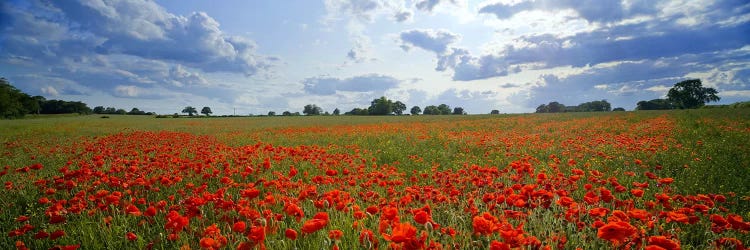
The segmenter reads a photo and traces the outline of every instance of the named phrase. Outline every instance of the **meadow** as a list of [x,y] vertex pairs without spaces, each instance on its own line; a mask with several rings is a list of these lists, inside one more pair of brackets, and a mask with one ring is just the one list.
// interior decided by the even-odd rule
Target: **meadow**
[[454,116],[358,116],[183,118],[158,119],[142,116],[67,116],[0,121],[0,183],[4,183],[0,203],[0,249],[489,249],[745,249],[750,240],[750,109],[715,109],[662,111]]

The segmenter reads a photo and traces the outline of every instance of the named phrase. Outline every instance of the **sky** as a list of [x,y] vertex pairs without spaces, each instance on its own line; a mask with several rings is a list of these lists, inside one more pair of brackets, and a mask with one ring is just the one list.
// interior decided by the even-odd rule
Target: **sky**
[[533,112],[538,105],[555,101],[571,106],[594,100],[606,100],[614,106],[632,110],[638,101],[662,98],[675,83],[688,79],[701,79],[704,86],[718,89],[722,104],[750,100],[750,2],[743,0],[409,0],[268,0],[246,1],[165,0],[153,1],[119,0],[5,0],[0,5],[0,74],[23,92],[52,99],[83,101],[89,105],[143,110],[164,114],[180,112],[185,106],[210,107],[216,115],[300,112],[306,104],[314,104],[331,113],[336,107],[343,112],[368,106],[372,100],[381,96],[413,106],[446,104],[452,107],[463,107],[469,114],[481,114],[496,109],[503,113]]

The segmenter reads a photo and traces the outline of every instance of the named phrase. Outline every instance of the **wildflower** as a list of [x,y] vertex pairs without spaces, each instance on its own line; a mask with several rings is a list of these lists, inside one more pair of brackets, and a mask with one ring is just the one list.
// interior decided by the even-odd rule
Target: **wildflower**
[[298,233],[293,229],[286,229],[285,232],[285,237],[292,240],[296,240],[298,236]]
[[137,236],[136,234],[132,232],[128,232],[127,234],[126,232],[126,239],[130,241],[134,241],[137,240]]
[[597,236],[602,239],[614,242],[622,243],[628,238],[635,235],[637,233],[637,229],[633,226],[626,222],[619,221],[617,222],[611,222],[599,228]]

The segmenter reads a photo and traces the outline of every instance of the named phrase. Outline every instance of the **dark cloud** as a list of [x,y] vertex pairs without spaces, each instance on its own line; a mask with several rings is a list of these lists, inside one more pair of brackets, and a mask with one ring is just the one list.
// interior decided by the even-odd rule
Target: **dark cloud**
[[306,78],[302,81],[305,92],[317,95],[332,95],[337,93],[337,91],[358,92],[376,92],[381,93],[389,89],[397,87],[402,81],[390,76],[374,74],[370,74],[368,75],[357,76],[349,78],[321,77]]

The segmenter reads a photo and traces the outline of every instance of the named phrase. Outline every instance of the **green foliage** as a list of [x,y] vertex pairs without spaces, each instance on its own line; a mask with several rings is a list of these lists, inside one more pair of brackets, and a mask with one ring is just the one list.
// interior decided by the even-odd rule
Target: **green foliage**
[[186,107],[180,112],[185,113],[186,113],[190,116],[194,116],[192,115],[197,113],[197,112],[196,108],[195,108],[191,106],[188,106]]
[[611,111],[627,111],[625,109],[621,107],[616,107],[618,108],[615,108]]
[[465,115],[467,114],[462,107],[455,107],[453,110],[452,114],[455,115]]
[[202,108],[201,113],[207,116],[210,116],[212,113],[211,109],[209,109],[211,108],[206,106]]
[[705,105],[706,102],[718,101],[721,99],[715,94],[719,93],[713,88],[708,88],[702,87],[702,83],[700,79],[692,79],[690,80],[686,80],[675,84],[669,91],[667,95],[668,99],[676,108],[683,109],[689,109],[698,108]]
[[646,101],[641,101],[637,103],[636,111],[637,110],[665,110],[672,109],[674,108],[671,103],[667,100],[663,99],[652,99],[654,100]]
[[600,100],[602,101],[595,101],[583,103],[578,105],[575,109],[575,111],[580,112],[594,112],[607,111],[611,111],[611,104],[605,100]]
[[437,106],[437,108],[439,111],[441,115],[447,115],[451,114],[451,109],[449,105],[445,104],[441,104]]
[[410,113],[412,115],[419,115],[422,111],[420,107],[419,106],[415,106],[411,108]]
[[393,110],[394,113],[398,115],[402,115],[403,113],[406,109],[407,108],[405,104],[400,101],[395,101],[392,106]]
[[276,113],[274,111],[270,111],[266,114],[269,116],[276,116]]
[[303,109],[303,114],[308,115],[319,115],[323,112],[322,108],[321,108],[314,104],[307,104],[309,105],[305,105]]
[[499,110],[493,110],[490,112],[491,113],[489,114],[496,115],[500,114]]
[[566,109],[565,105],[561,104],[556,101],[553,101],[546,105],[542,104],[536,108],[536,113],[555,113],[564,112]]
[[332,113],[334,115],[340,115],[340,110],[337,108],[335,108]]
[[7,119],[10,118],[22,118],[26,113],[37,111],[35,110],[30,110],[24,104],[33,102],[33,99],[28,95],[22,92],[13,86],[4,78],[0,78],[0,117]]
[[426,106],[423,112],[423,114],[428,115],[438,115],[441,113],[437,106],[433,105],[429,105],[431,106]]
[[373,100],[371,103],[370,107],[368,109],[368,114],[371,115],[388,115],[394,112],[394,103],[390,100],[388,99],[384,96],[381,97]]

